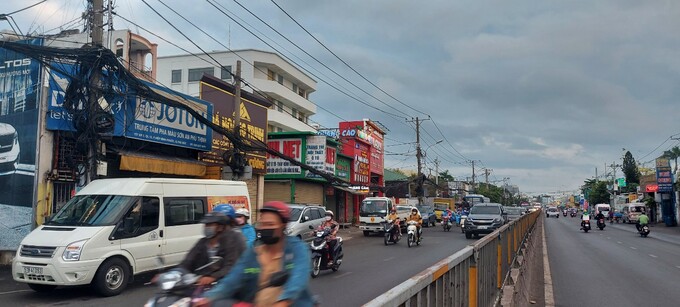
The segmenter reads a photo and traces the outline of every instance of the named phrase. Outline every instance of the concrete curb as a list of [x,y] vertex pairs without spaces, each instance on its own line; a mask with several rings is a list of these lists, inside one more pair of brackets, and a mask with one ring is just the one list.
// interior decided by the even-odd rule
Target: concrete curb
[[[536,278],[544,278],[544,276],[535,276],[533,263],[534,264],[543,260],[543,251],[538,248],[541,239],[544,239],[543,224],[543,219],[540,217],[536,224],[529,234],[527,239],[523,242],[515,260],[514,260],[506,282],[502,289],[501,299],[498,305],[506,307],[507,306],[527,306],[536,302],[532,301],[530,290],[532,280]],[[544,305],[547,306],[554,306],[554,302],[553,305]]]

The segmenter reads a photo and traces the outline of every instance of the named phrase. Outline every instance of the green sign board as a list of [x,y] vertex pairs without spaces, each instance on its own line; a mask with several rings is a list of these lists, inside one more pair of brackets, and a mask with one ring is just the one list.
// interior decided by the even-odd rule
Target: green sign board
[[617,185],[620,187],[626,187],[626,182],[625,178],[618,178],[617,181]]
[[335,172],[336,176],[347,181],[350,181],[351,165],[352,165],[351,160],[343,156],[338,155],[337,158],[336,163],[336,167]]

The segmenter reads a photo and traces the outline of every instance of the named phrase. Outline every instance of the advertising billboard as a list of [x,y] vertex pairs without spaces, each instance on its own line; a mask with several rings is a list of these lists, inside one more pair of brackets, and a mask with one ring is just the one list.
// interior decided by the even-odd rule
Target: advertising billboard
[[657,158],[656,161],[656,168],[658,192],[661,193],[669,193],[673,192],[673,186],[672,173],[671,169],[670,162],[667,158]]
[[[32,226],[36,164],[36,149],[38,130],[40,75],[41,66],[38,61],[6,49],[0,47],[0,185],[5,193],[0,193],[0,250],[16,250],[21,240],[29,233]],[[21,42],[33,45],[42,45],[41,39],[32,39]]]
[[[212,80],[204,78],[200,84],[200,98],[213,104],[214,110],[213,123],[230,131],[234,131],[235,107],[235,98],[231,86],[219,80]],[[250,145],[254,141],[265,143],[267,134],[268,108],[264,105],[242,97],[240,105],[240,134],[246,144]],[[212,143],[212,150],[200,155],[201,160],[210,164],[221,165],[225,164],[223,157],[224,153],[233,148],[232,144],[226,137],[221,134],[213,132]],[[266,154],[262,151],[250,151],[246,153],[246,158],[254,173],[263,175],[267,173],[266,158]]]
[[[302,139],[297,138],[295,139],[281,139],[269,140],[267,143],[268,147],[285,155],[292,158],[297,161],[302,161],[302,147],[303,149]],[[288,161],[267,153],[267,175],[297,175],[301,174],[301,167],[294,165]]]

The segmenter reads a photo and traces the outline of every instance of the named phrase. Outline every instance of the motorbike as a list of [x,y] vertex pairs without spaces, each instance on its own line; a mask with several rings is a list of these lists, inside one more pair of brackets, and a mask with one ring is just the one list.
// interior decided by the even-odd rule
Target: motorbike
[[[315,237],[310,244],[312,255],[312,270],[311,275],[314,279],[319,275],[320,271],[329,269],[335,272],[339,269],[344,255],[342,248],[342,238],[336,236],[336,244],[331,252],[327,239],[330,236],[332,228],[328,227],[315,231]],[[310,229],[314,229],[313,228],[310,224]]]
[[446,216],[442,218],[442,224],[444,231],[450,231],[452,227],[451,217],[448,217]]
[[583,229],[586,234],[591,228],[590,223],[590,221],[589,220],[585,220],[587,221],[583,221],[582,231]]
[[409,248],[414,245],[420,245],[421,239],[421,237],[417,235],[418,230],[417,229],[417,222],[413,221],[409,221],[408,223],[407,230],[408,237],[407,242],[407,244]]
[[567,216],[567,212],[565,211],[563,211],[563,216],[566,217]]
[[463,233],[465,232],[464,228],[465,222],[467,218],[467,215],[461,215],[460,220],[460,225],[462,234]]
[[638,227],[638,231],[641,237],[647,237],[649,235],[650,231],[649,227],[648,225],[644,225],[640,227]]
[[606,226],[605,220],[603,219],[599,219],[597,222],[597,227],[601,230],[603,230]]
[[[211,261],[207,264],[198,268],[193,272],[189,272],[182,268],[176,268],[172,269],[167,272],[160,274],[156,282],[160,291],[153,297],[146,302],[145,307],[165,307],[169,306],[190,307],[193,300],[201,297],[201,294],[209,287],[203,287],[196,284],[201,276],[200,272],[219,262],[223,258],[218,256],[214,256],[210,258]],[[158,260],[163,267],[163,261],[160,257]]]
[[387,222],[383,222],[384,224],[384,244],[387,245],[390,243],[392,243],[396,244],[401,238],[401,232],[400,227],[398,223],[392,220],[388,220]]
[[571,212],[570,216],[572,217],[572,218],[577,216],[576,212]]

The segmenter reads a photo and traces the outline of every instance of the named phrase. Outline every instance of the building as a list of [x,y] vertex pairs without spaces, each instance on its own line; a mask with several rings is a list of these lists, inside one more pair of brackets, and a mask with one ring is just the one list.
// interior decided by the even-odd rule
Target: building
[[389,169],[385,169],[384,172],[385,194],[386,197],[402,198],[406,198],[411,197],[411,183],[408,176],[398,172],[393,171]]
[[[199,82],[203,74],[211,75],[227,82],[233,82],[232,74],[235,70],[237,61],[241,60],[241,77],[258,91],[271,98],[273,104],[268,113],[269,126],[267,130],[271,132],[315,131],[309,124],[309,118],[316,113],[316,105],[311,102],[310,96],[316,89],[316,81],[291,64],[276,53],[251,49],[240,50],[211,52],[210,56],[218,61],[225,69],[216,67],[213,60],[203,54],[199,57],[191,55],[179,55],[159,57],[157,79],[159,83],[179,92],[196,97],[200,95]],[[253,92],[253,88],[244,86],[242,90]]]

